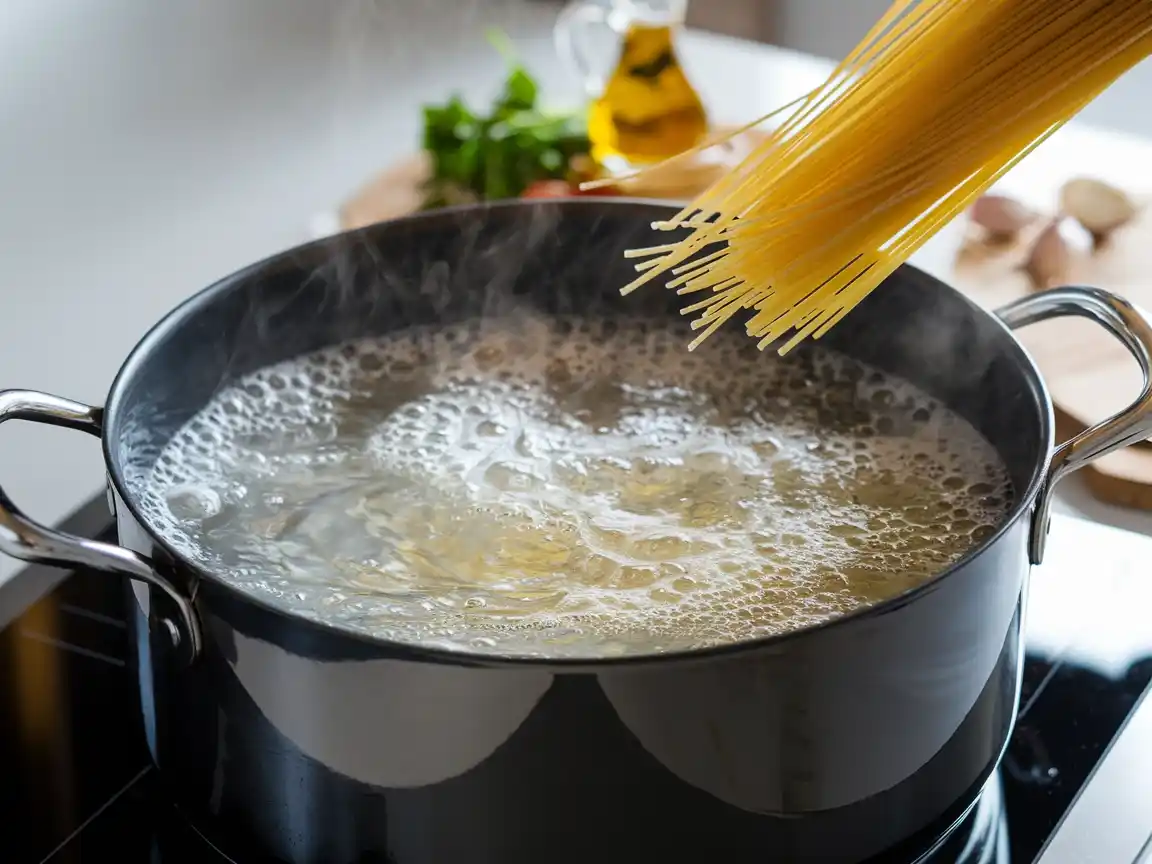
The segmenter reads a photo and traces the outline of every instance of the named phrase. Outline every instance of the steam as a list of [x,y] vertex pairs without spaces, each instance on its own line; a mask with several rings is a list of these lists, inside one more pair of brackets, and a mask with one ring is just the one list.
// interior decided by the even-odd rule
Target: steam
[[[547,92],[577,91],[576,82],[560,80],[550,36],[557,10],[550,5],[514,0],[435,0],[415,4],[391,0],[348,0],[334,5],[329,20],[330,59],[326,91],[332,94],[328,162],[343,172],[347,188],[331,190],[334,199],[346,194],[392,162],[410,157],[419,147],[422,104],[441,101],[453,91],[472,101],[489,98],[504,76],[506,60],[489,46],[483,31],[493,27],[507,33],[520,57],[540,78]],[[510,230],[493,231],[481,212],[450,218],[453,241],[421,241],[413,231],[411,245],[402,251],[370,230],[337,235],[293,257],[292,264],[304,271],[297,292],[285,291],[281,303],[250,305],[242,330],[260,346],[274,347],[277,343],[302,341],[291,329],[315,326],[308,316],[277,315],[278,307],[299,310],[305,297],[316,304],[316,317],[339,320],[348,309],[349,339],[367,334],[354,332],[362,317],[376,318],[383,307],[417,292],[437,314],[448,313],[458,291],[480,296],[479,318],[509,322],[534,314],[513,293],[526,260],[555,232],[557,210],[544,204],[516,220],[500,219]],[[228,359],[220,386],[249,371]]]

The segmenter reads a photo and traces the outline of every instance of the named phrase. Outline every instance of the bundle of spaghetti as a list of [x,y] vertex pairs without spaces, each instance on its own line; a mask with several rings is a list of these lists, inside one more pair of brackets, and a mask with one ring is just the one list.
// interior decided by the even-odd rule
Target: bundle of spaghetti
[[784,118],[752,153],[673,218],[654,224],[657,229],[686,232],[673,243],[629,251],[641,275],[622,290],[626,294],[659,277],[681,295],[705,295],[682,310],[694,316],[695,346],[733,316],[750,309],[747,329],[762,349],[776,343],[783,354],[804,339],[823,335],[920,247],[1016,163],[1152,50],[1152,0],[898,0],[823,85],[785,108]]

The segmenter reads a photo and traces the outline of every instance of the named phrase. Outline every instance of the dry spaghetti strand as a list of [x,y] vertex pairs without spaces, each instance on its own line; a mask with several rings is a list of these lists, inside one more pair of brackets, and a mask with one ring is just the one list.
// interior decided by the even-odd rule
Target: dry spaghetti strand
[[899,0],[820,88],[789,104],[783,120],[759,147],[676,216],[653,227],[687,233],[675,242],[632,251],[640,275],[622,290],[625,294],[661,278],[669,289],[694,297],[682,311],[695,316],[693,347],[733,317],[751,312],[745,327],[762,348],[775,344],[783,354],[805,339],[821,337],[938,231],[1021,159],[1130,68],[1152,53],[1152,2],[1148,0]]

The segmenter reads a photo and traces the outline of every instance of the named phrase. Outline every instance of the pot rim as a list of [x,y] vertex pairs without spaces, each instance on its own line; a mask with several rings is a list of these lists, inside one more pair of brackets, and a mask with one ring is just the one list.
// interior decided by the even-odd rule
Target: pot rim
[[[1029,518],[1049,467],[1053,451],[1055,419],[1051,396],[1035,361],[1011,329],[998,316],[974,303],[947,283],[910,264],[902,264],[896,272],[912,272],[916,278],[953,293],[1006,334],[1019,354],[1021,372],[1039,402],[1043,458],[1037,461],[1027,485],[993,533],[929,579],[879,603],[797,629],[760,638],[676,651],[643,653],[612,657],[537,657],[513,654],[479,653],[383,639],[370,634],[297,614],[266,598],[242,590],[179,552],[144,518],[126,482],[120,461],[113,453],[108,432],[101,433],[101,447],[110,482],[134,520],[169,557],[233,599],[293,625],[307,627],[329,637],[342,638],[413,660],[468,666],[600,671],[606,669],[728,657],[747,652],[773,649],[790,641],[889,614],[940,588],[944,581],[961,571],[1001,539],[1022,518]],[[105,403],[104,430],[115,427],[124,393],[140,369],[144,367],[158,342],[189,319],[216,296],[231,290],[253,275],[302,254],[386,225],[429,223],[456,219],[478,211],[551,207],[578,208],[629,207],[648,210],[655,219],[681,211],[681,205],[658,199],[586,196],[566,198],[482,202],[419,212],[331,235],[285,249],[234,272],[197,291],[161,317],[137,342],[115,375]]]

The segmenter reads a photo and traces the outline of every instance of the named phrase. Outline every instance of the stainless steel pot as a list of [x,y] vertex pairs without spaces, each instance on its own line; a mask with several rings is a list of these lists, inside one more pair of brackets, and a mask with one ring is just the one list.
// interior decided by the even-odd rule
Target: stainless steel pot
[[[670,208],[645,202],[589,199],[462,208],[393,221],[292,250],[230,276],[174,310],[134,349],[113,385],[104,410],[26,390],[0,392],[0,421],[16,418],[67,426],[102,437],[120,546],[61,535],[30,520],[0,492],[0,550],[28,561],[85,566],[129,577],[133,586],[143,727],[153,756],[176,801],[218,844],[295,863],[585,862],[591,860],[857,861],[894,848],[914,855],[965,811],[997,764],[1013,724],[1021,682],[1021,624],[1029,564],[1042,560],[1052,489],[1063,476],[1152,430],[1152,328],[1141,313],[1119,297],[1090,288],[1061,288],[1028,297],[991,315],[915,268],[903,267],[825,339],[831,347],[911,380],[972,421],[1004,456],[1018,495],[1001,529],[947,571],[901,597],[822,626],[759,642],[652,658],[554,662],[469,656],[393,644],[310,621],[242,592],[177,554],[145,524],[129,481],[221,385],[257,368],[324,346],[408,326],[464,320],[501,308],[588,315],[678,316],[676,296],[653,287],[623,301],[616,292],[629,271],[622,250],[652,243],[650,224]],[[1146,384],[1129,408],[1054,449],[1052,407],[1039,373],[1010,330],[1065,314],[1087,317],[1111,331],[1141,363]]]

